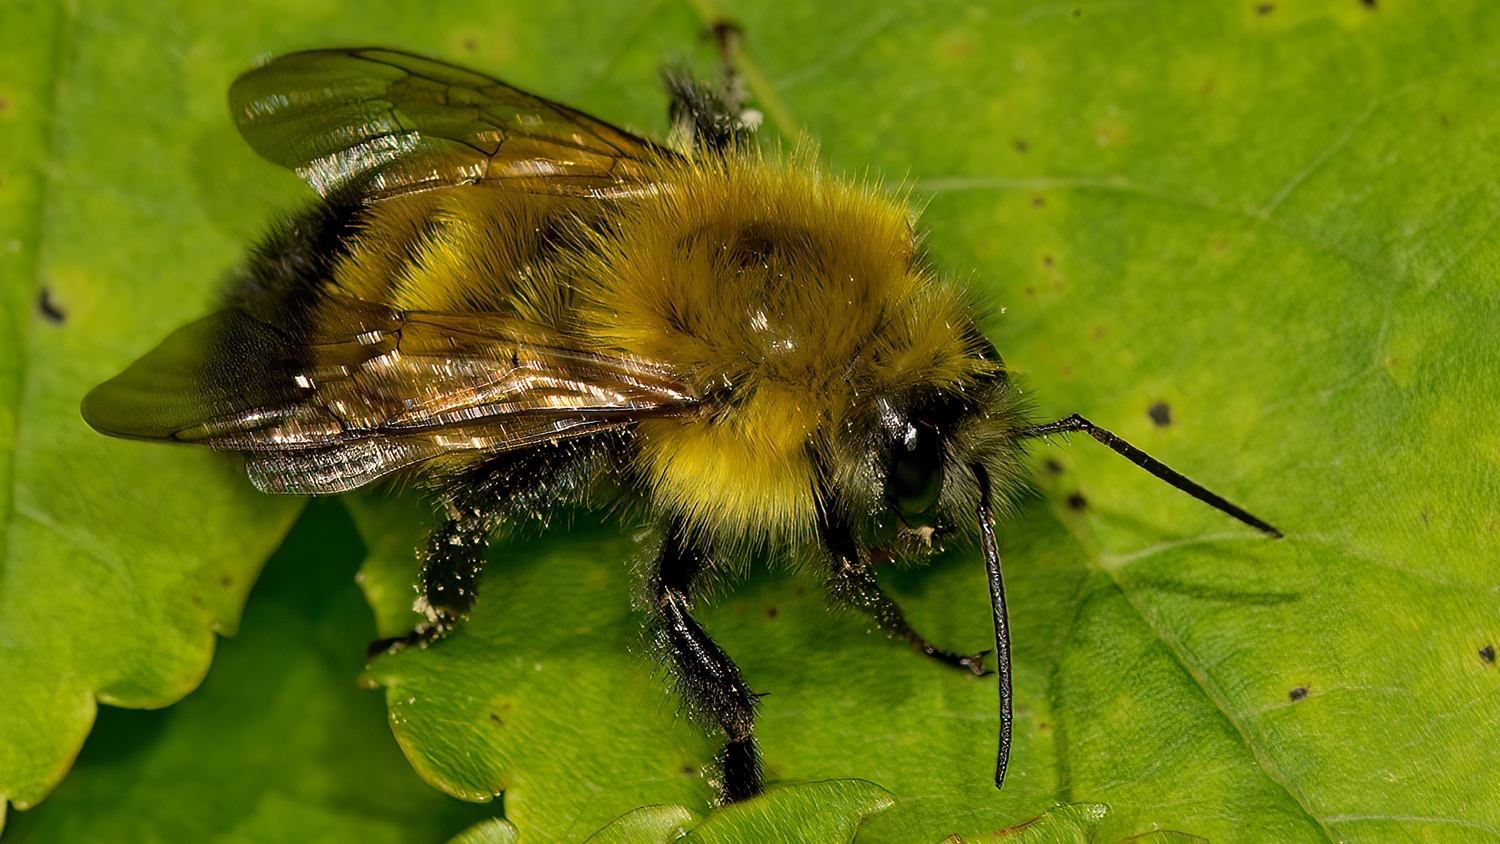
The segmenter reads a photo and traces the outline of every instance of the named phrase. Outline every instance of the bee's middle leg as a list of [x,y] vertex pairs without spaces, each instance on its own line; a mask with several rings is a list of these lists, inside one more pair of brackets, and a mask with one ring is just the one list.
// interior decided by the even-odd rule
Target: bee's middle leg
[[723,778],[721,787],[725,804],[737,802],[762,793],[762,779],[753,733],[756,696],[746,684],[733,660],[713,641],[691,616],[691,586],[708,562],[707,554],[684,537],[679,524],[667,526],[653,587],[654,610],[658,615],[658,637],[670,660],[682,694],[690,710],[701,719],[708,720],[724,732],[727,742],[719,757]]
[[911,627],[899,605],[880,588],[869,562],[861,555],[846,521],[835,514],[819,509],[819,531],[830,560],[830,572],[827,582],[828,592],[835,602],[860,611],[872,617],[878,626],[894,638],[904,639],[921,653],[942,663],[967,670],[981,676],[989,673],[983,667],[983,659],[990,651],[969,655],[959,654],[937,647]]

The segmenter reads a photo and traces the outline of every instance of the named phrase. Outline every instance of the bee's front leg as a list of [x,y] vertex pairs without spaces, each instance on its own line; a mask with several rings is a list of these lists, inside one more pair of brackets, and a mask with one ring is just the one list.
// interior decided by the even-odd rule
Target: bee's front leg
[[846,519],[824,507],[820,507],[818,524],[821,537],[829,556],[830,572],[827,583],[828,592],[835,602],[867,614],[892,637],[906,640],[918,651],[942,663],[967,670],[980,677],[990,673],[983,668],[983,659],[990,651],[967,655],[951,652],[932,644],[911,627],[899,605],[881,590],[866,556],[860,553]]
[[666,528],[652,590],[658,644],[669,659],[680,690],[691,713],[723,731],[727,740],[719,758],[722,772],[721,789],[724,803],[733,803],[758,795],[762,790],[762,779],[753,735],[756,695],[749,689],[733,661],[691,617],[691,585],[709,562],[708,554],[685,537],[679,524],[673,523]]
[[447,635],[457,623],[467,617],[475,602],[485,562],[488,543],[491,530],[489,520],[476,516],[451,517],[429,534],[426,548],[422,555],[422,569],[418,584],[418,596],[414,608],[428,619],[407,636],[371,642],[367,654],[371,657],[383,652],[400,650],[414,646],[423,647]]

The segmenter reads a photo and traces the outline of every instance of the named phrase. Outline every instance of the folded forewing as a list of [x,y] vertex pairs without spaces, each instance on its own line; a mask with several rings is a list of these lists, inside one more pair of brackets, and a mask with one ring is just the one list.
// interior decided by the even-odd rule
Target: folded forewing
[[329,297],[315,310],[316,319],[293,327],[272,325],[243,307],[226,310],[179,329],[152,352],[89,394],[82,407],[87,421],[102,432],[124,437],[194,443],[248,454],[250,475],[258,487],[273,492],[330,493],[351,489],[389,473],[448,454],[501,452],[620,428],[642,418],[687,413],[699,402],[666,368],[652,361],[580,349],[542,328],[498,315],[403,312],[360,300]]

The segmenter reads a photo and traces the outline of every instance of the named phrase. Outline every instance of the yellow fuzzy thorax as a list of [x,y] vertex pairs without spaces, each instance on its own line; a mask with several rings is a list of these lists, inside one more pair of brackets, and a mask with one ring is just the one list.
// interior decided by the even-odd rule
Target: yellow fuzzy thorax
[[700,532],[730,543],[805,540],[813,535],[815,470],[808,445],[833,438],[857,402],[920,385],[962,389],[981,373],[965,334],[973,325],[963,294],[917,266],[910,211],[887,194],[822,174],[806,160],[783,162],[752,153],[723,161],[666,165],[655,195],[625,204],[605,232],[594,235],[577,274],[579,330],[601,347],[670,364],[690,387],[705,395],[726,390],[728,405],[707,417],[650,420],[639,425],[636,475],[649,485],[653,501]]

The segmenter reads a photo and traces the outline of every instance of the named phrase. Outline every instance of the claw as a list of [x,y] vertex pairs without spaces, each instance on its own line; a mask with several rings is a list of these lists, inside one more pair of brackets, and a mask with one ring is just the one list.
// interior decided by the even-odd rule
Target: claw
[[968,668],[975,676],[982,677],[995,673],[993,671],[985,669],[983,665],[983,661],[985,657],[992,653],[992,650],[985,650],[959,660],[959,665]]
[[377,640],[369,644],[366,655],[368,661],[382,654],[397,653],[414,646],[425,649],[430,645],[446,636],[453,628],[453,622],[443,619],[435,623],[423,623],[410,633],[404,636]]

